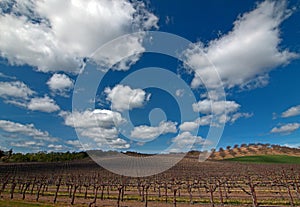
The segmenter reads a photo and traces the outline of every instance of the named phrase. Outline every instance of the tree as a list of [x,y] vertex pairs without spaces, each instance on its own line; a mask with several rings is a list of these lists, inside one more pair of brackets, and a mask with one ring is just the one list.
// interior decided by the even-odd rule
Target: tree
[[240,145],[242,148],[248,147],[246,146],[248,145],[244,143]]
[[222,158],[224,158],[226,155],[224,149],[221,147],[220,146],[219,153]]
[[0,150],[0,158],[4,156],[5,156],[5,155],[4,151]]
[[11,157],[13,153],[13,149],[10,149],[8,152],[8,159],[11,158]]
[[231,150],[233,149],[229,150],[229,154],[234,157],[236,156],[234,155],[238,154],[233,150]]

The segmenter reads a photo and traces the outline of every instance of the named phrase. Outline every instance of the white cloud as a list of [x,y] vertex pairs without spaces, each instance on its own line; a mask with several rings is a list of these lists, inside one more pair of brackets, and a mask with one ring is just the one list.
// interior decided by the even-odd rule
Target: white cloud
[[54,112],[60,110],[60,108],[55,102],[55,101],[47,96],[42,97],[44,98],[32,98],[28,104],[27,106],[28,108],[29,109],[33,111],[40,111],[49,113]]
[[300,143],[287,143],[283,145],[283,146],[291,148],[298,148],[299,150],[300,146]]
[[113,89],[107,88],[106,87],[105,92],[107,95],[107,100],[111,101],[112,105],[112,109],[119,111],[130,110],[134,108],[139,108],[143,106],[146,101],[149,101],[150,97],[150,94],[146,94],[145,90],[139,89],[133,89],[128,86],[120,85],[116,85]]
[[210,125],[212,121],[213,115],[204,115],[206,116],[202,116],[193,121],[191,121],[183,122],[179,127],[180,130],[183,131],[193,131],[199,127],[202,126],[206,126]]
[[199,127],[201,125],[203,126],[212,124],[216,126],[220,124],[225,124],[229,122],[233,123],[240,118],[249,118],[253,116],[253,114],[249,113],[242,113],[237,111],[240,109],[240,105],[234,101],[225,101],[223,100],[221,101],[205,99],[203,100],[193,104],[192,106],[194,111],[203,114],[207,115],[198,119],[193,122],[183,123],[184,125],[181,126],[183,131],[192,131],[187,129],[188,125],[196,127],[196,123]]
[[19,107],[26,108],[27,106],[27,105],[26,101],[22,100],[4,100],[4,103],[9,104],[11,104]]
[[199,112],[203,114],[209,114],[213,113],[218,115],[221,114],[227,114],[235,112],[240,108],[240,105],[233,101],[217,101],[205,99],[206,100],[203,100],[193,104],[193,109],[195,112]]
[[205,140],[201,137],[192,135],[190,132],[184,132],[180,134],[179,134],[175,137],[172,140],[173,145],[171,150],[169,151],[172,152],[185,152],[189,151],[193,149],[198,145],[203,145],[205,144]]
[[[77,132],[80,136],[82,146],[86,149],[99,148],[105,150],[109,150],[106,148],[108,144],[108,146],[114,149],[125,149],[131,146],[124,140],[118,137],[119,133],[116,127],[125,122],[120,113],[108,110],[102,109],[96,109],[92,111],[88,110],[81,112],[63,112],[59,114],[64,118],[65,125],[70,126],[76,128]],[[71,143],[70,141],[69,145],[77,144],[79,143]]]
[[152,126],[143,125],[134,127],[134,128],[131,132],[131,137],[138,139],[141,141],[149,141],[154,139],[161,135],[169,133],[176,133],[177,131],[177,123],[175,122],[167,121],[163,121],[161,122],[160,122],[159,126],[154,127]]
[[235,115],[234,113],[230,119],[230,122],[233,123],[238,119],[243,118],[249,118],[253,116],[253,113],[235,113]]
[[253,114],[251,113],[239,113],[227,114],[225,113],[218,117],[218,123],[223,124],[230,122],[231,124],[235,122],[237,120],[241,118],[249,118],[253,116]]
[[271,131],[271,133],[277,133],[288,134],[293,132],[300,128],[300,124],[298,123],[287,123],[289,124],[280,125],[282,126],[274,127]]
[[44,148],[45,144],[45,143],[38,141],[33,140],[35,141],[26,141],[14,142],[10,142],[10,147],[16,147],[26,149],[27,151],[31,150],[29,151],[40,151],[43,146]]
[[54,145],[56,144],[49,144],[48,147],[49,148],[53,151],[53,150],[56,151],[60,151],[66,148],[64,147],[66,146],[64,146],[60,144],[56,145],[58,144]]
[[225,94],[223,96],[223,92],[220,90],[216,90],[210,89],[212,90],[207,90],[207,92],[201,93],[200,96],[201,99],[209,99],[215,101],[217,101],[221,99]]
[[197,136],[193,136],[190,132],[184,132],[180,134],[174,138],[172,140],[173,143],[177,143],[179,146],[189,144],[189,145],[194,143],[197,144],[203,144],[205,140],[201,137]]
[[36,140],[46,141],[50,142],[54,142],[58,140],[57,139],[50,136],[48,132],[37,129],[35,127],[33,124],[26,124],[26,125],[19,123],[14,122],[6,120],[0,120],[0,129],[6,132],[14,134],[19,136],[21,135],[30,137]]
[[176,93],[175,93],[177,97],[182,97],[183,96],[185,92],[184,89],[180,89],[176,90]]
[[83,151],[91,149],[95,149],[92,147],[96,147],[94,146],[90,143],[83,143],[78,140],[67,140],[65,143],[67,146],[69,150],[74,151]]
[[67,92],[68,92],[73,88],[74,82],[73,80],[66,75],[64,74],[56,74],[58,73],[54,74],[53,75],[48,81],[47,84],[52,92],[59,95],[66,96],[67,96]]
[[205,126],[210,124],[212,120],[213,116],[214,115],[209,114],[211,115],[208,115],[202,116],[195,120],[195,122],[199,124],[199,126]]
[[4,102],[8,104],[12,104],[19,107],[26,108],[33,111],[39,111],[51,113],[57,111],[61,108],[55,103],[55,101],[47,96],[42,97],[44,98],[37,97],[33,97],[33,95],[37,93],[36,92],[31,90],[25,83],[19,81],[16,81],[12,82],[0,82],[0,97],[4,97]]
[[18,98],[27,99],[35,93],[35,92],[30,89],[25,83],[19,81],[15,81],[13,82],[0,82],[0,96],[6,98]]
[[[147,30],[153,27],[157,27],[158,18],[148,11],[143,3],[138,1],[116,0],[112,1],[108,0],[67,0],[63,2],[59,0],[45,1],[17,0],[13,2],[9,0],[2,0],[2,7],[7,7],[11,9],[5,11],[0,9],[0,52],[1,56],[7,59],[11,64],[22,65],[27,64],[35,67],[40,71],[46,72],[53,71],[62,71],[78,73],[83,65],[82,59],[89,56],[98,48],[104,44],[122,35],[135,31],[140,31]],[[120,45],[115,50],[106,52],[110,54],[105,61],[111,64],[111,59],[125,55],[133,55],[132,60],[124,60],[129,64],[137,60],[136,53],[145,51],[141,44],[141,37],[133,36],[128,39],[124,47]],[[125,70],[127,64],[120,64]]]
[[1,72],[0,73],[0,77],[3,78],[15,80],[16,78],[17,77],[7,75]]
[[83,128],[90,128],[97,127],[110,128],[114,126],[117,126],[121,124],[125,121],[122,117],[120,113],[111,111],[109,110],[105,110],[95,109],[94,111],[88,110],[81,112],[76,111],[71,113],[69,112],[62,112],[60,115],[65,118],[65,123],[67,126]]
[[300,115],[300,105],[296,105],[298,106],[294,106],[285,111],[281,114],[281,117],[286,118],[294,116],[296,116]]
[[131,34],[115,40],[110,44],[104,45],[100,50],[93,54],[92,58],[98,65],[100,70],[105,71],[111,68],[115,70],[124,71],[128,70],[134,63],[139,60],[140,56],[146,49],[142,46],[142,41],[145,33],[138,33],[136,34]]
[[199,127],[199,123],[195,122],[186,122],[182,123],[179,127],[179,129],[182,131],[192,131],[198,128]]
[[21,140],[23,141],[15,142],[10,142],[9,145],[11,147],[15,147],[19,149],[13,151],[30,152],[34,152],[45,151],[49,152],[58,151],[65,151],[70,149],[66,146],[61,144],[47,144],[43,142],[34,140],[25,141]]
[[79,140],[68,140],[67,139],[66,144],[76,147],[80,147],[81,145]]
[[[186,66],[191,68],[195,73],[194,79],[191,84],[193,88],[199,87],[202,83],[201,79],[204,80],[205,86],[210,89],[213,89],[220,86],[219,76],[225,88],[231,88],[236,86],[243,87],[250,84],[250,88],[258,87],[267,84],[268,72],[277,67],[288,64],[293,59],[299,56],[289,51],[288,49],[280,50],[280,45],[281,41],[280,34],[280,25],[292,12],[286,8],[286,1],[265,1],[257,5],[257,8],[250,12],[242,14],[234,23],[234,27],[229,33],[209,42],[207,46],[200,42],[193,45],[190,49],[186,50],[184,55]],[[215,69],[218,74],[216,76]],[[213,63],[214,67],[210,64]]]
[[129,144],[124,140],[120,138],[116,138],[118,139],[112,139],[110,142],[111,145],[116,149],[126,149],[130,148],[130,144]]

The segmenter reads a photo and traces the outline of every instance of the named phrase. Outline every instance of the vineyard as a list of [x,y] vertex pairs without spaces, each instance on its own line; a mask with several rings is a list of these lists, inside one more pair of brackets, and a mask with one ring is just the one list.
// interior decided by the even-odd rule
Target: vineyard
[[6,163],[0,164],[0,206],[119,206],[131,206],[135,207],[142,206],[162,206],[235,206],[300,206],[300,166],[295,164],[267,164],[243,163],[224,161],[210,161],[201,163],[195,158],[185,158],[174,167],[161,174],[143,178],[133,178],[120,176],[109,172],[95,164],[91,160],[49,163],[22,163],[18,164]]

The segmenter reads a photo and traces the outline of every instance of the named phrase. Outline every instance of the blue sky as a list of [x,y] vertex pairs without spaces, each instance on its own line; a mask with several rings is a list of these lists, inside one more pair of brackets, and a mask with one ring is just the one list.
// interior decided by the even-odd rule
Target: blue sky
[[[300,22],[299,1],[253,1],[223,0],[201,1],[192,0],[167,2],[155,0],[144,2],[93,0],[68,0],[63,3],[58,0],[50,2],[23,0],[8,1],[2,0],[0,6],[0,149],[7,150],[11,148],[18,152],[55,151],[94,149],[151,152],[175,152],[193,149],[198,150],[237,144],[262,142],[296,147],[300,146],[300,98],[299,94],[300,82]],[[176,57],[146,51],[147,34],[133,32],[164,32],[184,38],[191,43]],[[209,129],[222,132],[220,139],[207,139]],[[98,93],[93,97],[89,97],[90,88]],[[179,42],[174,42],[173,48],[179,46]],[[219,88],[224,89],[225,95],[219,92]],[[75,108],[81,103],[85,108]],[[122,38],[114,42],[109,42],[118,37]],[[163,48],[171,46],[159,45]],[[99,48],[103,48],[94,53]]]

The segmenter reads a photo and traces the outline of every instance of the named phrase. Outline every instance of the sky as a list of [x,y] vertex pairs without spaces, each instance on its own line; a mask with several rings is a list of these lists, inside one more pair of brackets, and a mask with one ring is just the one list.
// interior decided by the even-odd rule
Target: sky
[[24,153],[43,151],[76,151],[93,149],[143,152],[150,153],[178,152],[192,150],[205,150],[245,143],[268,143],[296,147],[300,146],[300,98],[299,94],[300,82],[300,2],[295,0],[285,1],[216,0],[206,1],[189,0],[172,2],[155,0],[143,1],[111,0],[68,0],[62,1],[0,0],[0,149]]

